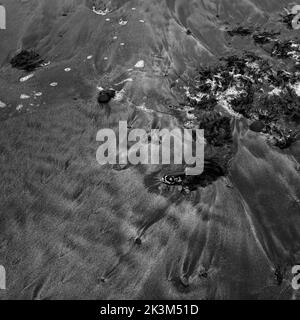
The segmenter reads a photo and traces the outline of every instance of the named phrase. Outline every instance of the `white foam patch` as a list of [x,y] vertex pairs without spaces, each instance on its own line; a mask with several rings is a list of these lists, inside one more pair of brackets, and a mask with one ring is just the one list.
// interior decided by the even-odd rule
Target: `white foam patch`
[[20,97],[20,99],[24,100],[25,99],[29,99],[30,97],[30,96],[25,94],[21,94]]
[[50,83],[51,88],[52,87],[55,87],[59,84],[56,82],[52,82],[54,83]]
[[272,96],[277,95],[278,96],[282,93],[282,89],[277,87],[276,86],[273,90],[268,93],[268,94]]
[[87,56],[87,60],[91,60],[93,57],[94,56],[91,55]]
[[125,89],[123,89],[117,92],[116,93],[116,94],[113,100],[116,101],[120,102],[121,101],[123,100],[125,93]]
[[66,72],[70,72],[71,70],[71,68],[65,68],[64,71]]
[[300,97],[300,82],[297,83],[292,86],[291,86],[295,91],[298,97],[299,95]]
[[0,108],[5,108],[6,106],[6,104],[4,102],[0,101]]
[[20,78],[20,82],[24,82],[28,80],[34,76],[34,74],[30,74],[24,77]]
[[197,102],[201,102],[202,99],[207,96],[207,94],[200,92],[195,95],[192,95],[190,92],[190,88],[186,86],[183,88],[185,89],[185,93],[188,98]]
[[39,97],[43,95],[42,92],[37,92],[33,94],[37,97]]
[[145,67],[145,63],[144,60],[141,60],[139,61],[135,64],[136,69],[137,68],[144,68]]
[[233,110],[230,104],[230,103],[234,98],[238,97],[244,92],[243,90],[241,91],[238,90],[234,87],[230,87],[232,88],[229,88],[225,91],[221,93],[218,94],[216,98],[217,98],[218,103],[232,116],[236,118],[241,118],[241,115]]

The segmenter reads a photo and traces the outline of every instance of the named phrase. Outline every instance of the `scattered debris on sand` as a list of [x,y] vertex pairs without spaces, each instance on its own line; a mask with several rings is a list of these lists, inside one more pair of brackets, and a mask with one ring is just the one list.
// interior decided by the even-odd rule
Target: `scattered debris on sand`
[[41,65],[44,61],[40,56],[38,53],[33,50],[22,50],[22,51],[12,58],[10,62],[13,68],[24,70],[29,72],[34,70],[41,66]]
[[23,109],[23,105],[21,104],[19,104],[16,108],[17,111],[21,111]]

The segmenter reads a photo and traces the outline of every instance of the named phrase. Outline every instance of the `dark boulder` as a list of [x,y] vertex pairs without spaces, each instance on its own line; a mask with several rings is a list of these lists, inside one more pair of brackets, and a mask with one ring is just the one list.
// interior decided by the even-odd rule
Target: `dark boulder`
[[98,103],[102,104],[109,103],[111,99],[113,99],[115,96],[115,90],[111,89],[107,89],[109,90],[103,90],[99,92],[98,97],[97,99]]
[[22,50],[22,51],[12,58],[10,62],[13,68],[24,70],[30,72],[41,66],[41,65],[44,61],[40,56],[38,53],[33,50]]

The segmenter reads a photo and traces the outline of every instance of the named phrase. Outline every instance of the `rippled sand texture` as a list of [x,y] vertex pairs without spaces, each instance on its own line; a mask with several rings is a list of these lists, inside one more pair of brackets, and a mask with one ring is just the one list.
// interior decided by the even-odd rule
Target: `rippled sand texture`
[[[160,191],[158,180],[163,168],[156,166],[129,167],[121,171],[99,166],[95,158],[97,147],[96,134],[99,129],[107,127],[117,129],[119,120],[128,120],[136,128],[172,128],[181,120],[166,107],[181,102],[181,94],[171,87],[181,73],[187,77],[199,65],[229,52],[230,44],[223,30],[227,23],[271,24],[269,16],[281,12],[288,1],[234,0],[175,0],[103,1],[113,11],[103,16],[92,12],[92,1],[74,0],[3,0],[9,16],[7,32],[0,32],[0,100],[9,106],[0,110],[0,231],[0,262],[7,270],[7,292],[0,292],[2,299],[139,299],[231,299],[298,298],[290,285],[292,265],[300,262],[300,179],[299,172],[300,146],[299,141],[285,152],[270,148],[258,134],[251,133],[242,120],[233,122],[233,134],[237,152],[232,164],[229,177],[220,179],[212,185],[186,196],[175,189]],[[27,49],[34,48],[51,64],[35,71],[33,78],[21,83],[18,79],[27,74],[10,68],[9,60],[20,47]],[[112,87],[120,93],[106,108],[96,103],[97,87]],[[278,285],[274,273],[278,266],[285,271],[283,284]],[[23,102],[23,110],[15,110],[23,93],[32,97]],[[42,92],[42,96],[34,100],[32,92]],[[143,59],[144,67],[134,66]],[[120,24],[120,18],[128,24]]]

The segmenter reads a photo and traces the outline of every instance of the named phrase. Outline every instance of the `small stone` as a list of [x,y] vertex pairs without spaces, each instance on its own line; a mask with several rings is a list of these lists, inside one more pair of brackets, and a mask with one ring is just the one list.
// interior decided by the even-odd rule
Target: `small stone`
[[141,237],[140,239],[139,237],[135,239],[135,244],[139,245],[143,244],[142,243]]

